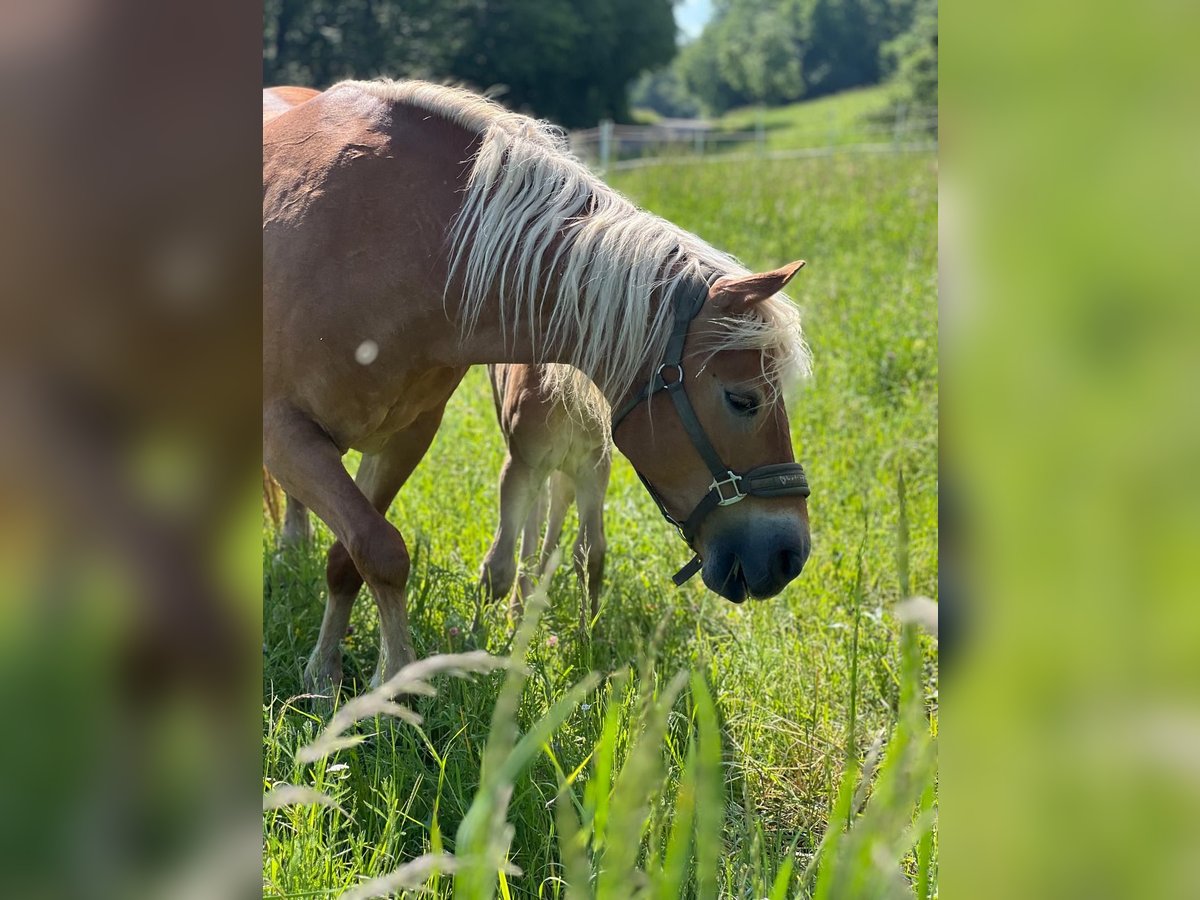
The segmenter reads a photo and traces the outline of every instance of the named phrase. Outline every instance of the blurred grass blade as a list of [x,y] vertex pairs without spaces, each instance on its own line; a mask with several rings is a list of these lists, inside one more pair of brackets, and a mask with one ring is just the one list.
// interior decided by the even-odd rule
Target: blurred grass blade
[[588,823],[593,834],[593,852],[602,852],[607,828],[609,800],[620,728],[620,715],[630,691],[628,672],[621,672],[610,679],[605,715],[600,738],[593,753],[594,771],[585,788],[585,804],[588,811]]
[[718,891],[717,874],[723,852],[722,834],[725,816],[721,734],[716,711],[703,676],[696,672],[691,679],[692,696],[695,707],[699,743],[696,788],[696,900],[715,900]]
[[605,832],[603,856],[599,862],[600,871],[596,893],[598,900],[624,900],[630,896],[631,887],[639,878],[637,863],[644,831],[649,819],[649,807],[657,792],[661,790],[663,775],[663,746],[669,713],[687,681],[687,672],[680,672],[673,678],[656,702],[652,700],[649,687],[643,683],[638,718],[644,723],[639,733],[631,735],[629,751],[613,786]]
[[320,805],[336,809],[344,815],[348,815],[344,809],[329,796],[314,789],[302,786],[287,784],[279,784],[263,795],[263,811],[276,810],[291,806],[308,805]]
[[666,849],[662,871],[657,880],[656,897],[660,900],[675,900],[683,895],[688,874],[696,800],[697,771],[699,766],[696,738],[694,734],[689,746],[687,758],[675,798],[674,818]]
[[[932,810],[922,810],[914,826],[913,813],[934,788],[936,777],[936,744],[918,710],[903,709],[872,786],[869,766],[864,768],[857,796],[851,790],[858,769],[851,763],[847,767],[833,821],[839,822],[866,797],[864,809],[846,833],[830,825],[819,851],[819,870],[814,900],[850,898],[912,897],[912,888],[902,874],[902,859],[933,825]],[[907,694],[909,704],[921,704],[919,691],[910,690]],[[905,625],[904,632],[916,632],[914,625]]]
[[475,900],[488,900],[494,896],[498,885],[497,873],[508,869],[507,856],[513,831],[506,821],[507,808],[515,779],[553,733],[597,684],[599,677],[591,673],[559,699],[523,737],[519,737],[517,714],[526,678],[525,657],[546,602],[545,588],[539,588],[528,600],[524,619],[514,639],[512,661],[508,668],[504,685],[495,705],[488,741],[484,751],[480,786],[457,832],[455,850],[458,866],[455,877],[454,895]]
[[813,858],[806,868],[802,881],[805,886],[810,882],[813,875],[817,874],[817,883],[812,895],[815,900],[826,900],[830,895],[834,867],[832,860],[836,859],[844,831],[840,824],[849,820],[853,803],[854,789],[858,779],[858,768],[855,760],[847,760],[846,767],[840,784],[836,802],[828,820],[826,831]]
[[542,747],[548,742],[552,734],[566,719],[584,699],[587,695],[594,691],[600,679],[596,673],[589,673],[553,705],[541,719],[523,736],[504,761],[499,772],[499,778],[510,782],[514,780]]
[[[934,831],[932,823],[929,828],[923,831],[917,845],[916,853],[918,873],[917,884],[917,897],[921,900],[929,900],[930,896]],[[920,809],[922,814],[934,815],[935,791],[935,782],[931,779],[926,787],[921,799]]]
[[339,708],[315,740],[296,752],[296,761],[302,763],[312,763],[337,751],[361,742],[362,738],[358,736],[343,737],[345,731],[360,721],[380,715],[397,717],[413,725],[420,724],[420,718],[409,708],[393,702],[393,698],[399,694],[433,695],[436,691],[428,681],[436,675],[443,674],[465,677],[470,674],[488,672],[506,665],[507,661],[480,651],[466,653],[436,655],[408,665],[386,682],[368,693],[352,698]]
[[581,827],[575,810],[571,784],[559,777],[559,792],[554,801],[555,823],[558,834],[559,852],[563,870],[566,900],[591,900],[593,895],[591,887],[591,870],[584,843],[587,836]]
[[507,855],[511,838],[511,828],[504,819],[512,787],[501,776],[501,771],[516,746],[519,734],[517,720],[520,699],[527,675],[524,660],[538,622],[547,604],[545,592],[539,588],[528,600],[524,617],[514,637],[511,656],[504,683],[495,705],[481,765],[481,782],[473,800],[456,833],[455,853],[460,865],[455,875],[454,894],[474,900],[491,900],[497,888],[497,874]]
[[788,900],[788,891],[795,862],[794,846],[792,852],[784,861],[777,873],[770,892],[769,900]]
[[374,878],[340,895],[340,900],[369,900],[373,898],[385,897],[406,890],[420,890],[430,878],[436,874],[454,872],[455,860],[450,856],[442,854],[429,854],[414,859],[388,874]]

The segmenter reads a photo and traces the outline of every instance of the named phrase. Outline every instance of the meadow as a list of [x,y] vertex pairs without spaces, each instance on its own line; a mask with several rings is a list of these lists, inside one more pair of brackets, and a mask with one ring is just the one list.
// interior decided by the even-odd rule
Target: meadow
[[[926,122],[931,114],[936,116],[936,110],[912,110],[896,102],[893,91],[888,84],[853,89],[810,101],[762,109],[751,107],[730,110],[714,122],[716,132],[752,132],[761,125],[764,132],[764,147],[768,150],[786,150],[794,148],[888,142],[892,139],[892,128],[896,117],[912,116],[914,121]],[[916,134],[906,133],[905,140],[915,140]]]
[[[516,638],[502,606],[485,607],[475,632],[477,571],[497,523],[497,476],[504,452],[484,371],[471,372],[451,402],[433,448],[389,511],[415,555],[408,602],[418,655],[484,650],[501,657],[526,651],[526,668],[432,680],[437,695],[405,698],[422,724],[375,716],[355,725],[361,742],[306,764],[295,753],[318,734],[324,717],[302,694],[301,671],[317,635],[324,597],[324,554],[333,538],[319,525],[313,549],[277,555],[273,526],[263,518],[264,624],[263,735],[264,791],[284,783],[315,788],[337,804],[294,804],[264,814],[264,896],[333,897],[427,853],[466,856],[479,840],[505,854],[472,874],[431,875],[424,884],[435,896],[598,897],[937,896],[936,801],[937,643],[898,622],[895,605],[909,595],[938,596],[937,165],[933,154],[839,155],[824,158],[657,167],[609,175],[611,185],[761,271],[800,257],[809,262],[787,291],[800,306],[815,362],[812,379],[787,388],[795,448],[809,475],[813,552],[804,573],[776,599],[733,606],[693,581],[676,590],[669,577],[689,556],[623,458],[617,457],[607,503],[608,563],[599,619],[581,627],[579,589],[568,565],[554,575],[544,613]],[[364,689],[377,655],[377,612],[364,591],[344,647],[346,676]],[[518,734],[541,728],[519,746]]]
[[[918,108],[899,102],[892,86],[884,84],[856,88],[812,100],[772,107],[751,106],[732,109],[712,119],[712,140],[706,148],[706,153],[755,151],[757,144],[721,139],[731,134],[751,136],[762,127],[762,150],[771,151],[892,142],[897,137],[896,126],[898,119],[901,125],[899,136],[906,142],[921,141],[931,138],[936,130],[936,109]],[[641,124],[654,124],[663,118],[651,109],[634,109],[634,115]],[[688,145],[676,145],[671,152],[686,156],[692,151]]]

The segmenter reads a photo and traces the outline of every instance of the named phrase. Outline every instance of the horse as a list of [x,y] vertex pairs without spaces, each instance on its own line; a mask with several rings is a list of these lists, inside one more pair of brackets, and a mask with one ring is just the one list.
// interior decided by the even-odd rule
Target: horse
[[[532,589],[531,570],[542,578],[559,542],[570,502],[577,501],[580,525],[573,552],[574,566],[589,599],[583,619],[596,618],[605,560],[604,501],[611,469],[611,448],[606,430],[591,410],[603,408],[604,399],[591,384],[582,404],[568,405],[561,394],[555,396],[554,382],[572,375],[556,371],[558,365],[494,364],[488,366],[498,422],[505,440],[506,454],[500,477],[500,522],[479,573],[481,589],[495,601],[511,590],[509,608],[516,619]],[[520,563],[514,560],[518,531],[521,535]],[[544,523],[546,530],[540,553],[537,545]],[[523,509],[529,510],[523,522],[517,515]]]
[[[782,291],[804,262],[755,275],[696,236],[631,204],[570,155],[561,131],[463,89],[420,82],[346,81],[273,116],[263,125],[263,462],[286,490],[323,520],[336,537],[325,569],[329,591],[318,641],[305,669],[306,683],[324,687],[341,683],[341,650],[353,600],[365,579],[380,617],[380,656],[373,681],[385,681],[416,658],[404,599],[411,561],[404,539],[383,513],[429,448],[449,399],[470,366],[491,363],[566,363],[549,383],[552,394],[580,401],[588,378],[617,415],[606,426],[667,520],[677,526],[695,555],[675,580],[700,572],[706,586],[733,602],[775,596],[800,573],[810,553],[807,480],[795,459],[780,385],[810,364],[798,311]],[[363,454],[355,479],[347,473],[341,458],[352,447]],[[529,509],[513,509],[514,520],[523,521]]]

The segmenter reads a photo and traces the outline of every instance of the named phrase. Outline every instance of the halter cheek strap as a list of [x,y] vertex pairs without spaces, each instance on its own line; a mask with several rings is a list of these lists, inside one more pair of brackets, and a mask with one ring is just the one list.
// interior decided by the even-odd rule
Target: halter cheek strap
[[[678,521],[669,512],[660,494],[639,470],[634,469],[666,520],[676,527],[686,542],[695,552],[695,539],[702,521],[717,507],[735,504],[747,496],[772,497],[796,496],[809,497],[810,491],[802,466],[795,462],[764,465],[743,473],[737,473],[723,463],[704,430],[686,393],[684,371],[682,365],[683,348],[691,321],[699,314],[707,297],[707,290],[699,292],[689,300],[682,295],[686,289],[681,279],[674,298],[674,323],[662,363],[651,378],[612,418],[612,434],[632,410],[661,391],[666,391],[690,440],[713,476],[709,490],[683,522]],[[702,565],[702,558],[696,553],[691,560],[672,577],[678,587],[697,573]]]

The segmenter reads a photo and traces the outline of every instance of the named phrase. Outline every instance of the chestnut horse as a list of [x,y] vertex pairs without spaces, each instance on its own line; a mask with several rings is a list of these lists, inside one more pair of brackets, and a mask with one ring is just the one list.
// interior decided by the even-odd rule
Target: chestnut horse
[[[561,393],[555,395],[554,383],[571,374],[557,372],[558,365],[495,364],[488,367],[498,419],[507,450],[500,477],[500,520],[493,542],[481,567],[480,586],[495,600],[512,590],[510,609],[515,619],[532,588],[532,574],[542,577],[559,542],[570,503],[577,501],[580,526],[573,552],[574,565],[590,601],[582,619],[595,618],[603,574],[606,543],[603,518],[604,500],[611,468],[611,449],[605,427],[591,412],[604,406],[604,398],[590,385],[583,404],[569,406]],[[519,561],[514,560],[518,531],[522,534]],[[538,545],[543,524],[547,530],[540,551]],[[522,510],[528,510],[524,519],[518,517]]]
[[[810,549],[805,477],[794,459],[780,383],[809,362],[796,308],[780,292],[803,263],[755,275],[695,236],[632,205],[569,155],[559,131],[465,91],[419,82],[343,83],[277,114],[264,123],[263,268],[264,462],[283,488],[317,514],[337,537],[326,566],[329,594],[318,642],[304,674],[314,687],[341,681],[341,645],[355,596],[365,578],[379,609],[381,650],[375,678],[385,680],[415,658],[404,599],[411,561],[404,540],[383,513],[427,451],[449,399],[470,365],[562,362],[590,377],[616,415],[612,428],[614,444],[629,458],[664,515],[678,526],[696,555],[679,576],[701,571],[706,586],[732,601],[775,595],[801,571]],[[564,373],[550,387],[563,397],[582,397],[580,380]],[[363,454],[355,480],[344,469],[342,455],[353,447]]]

